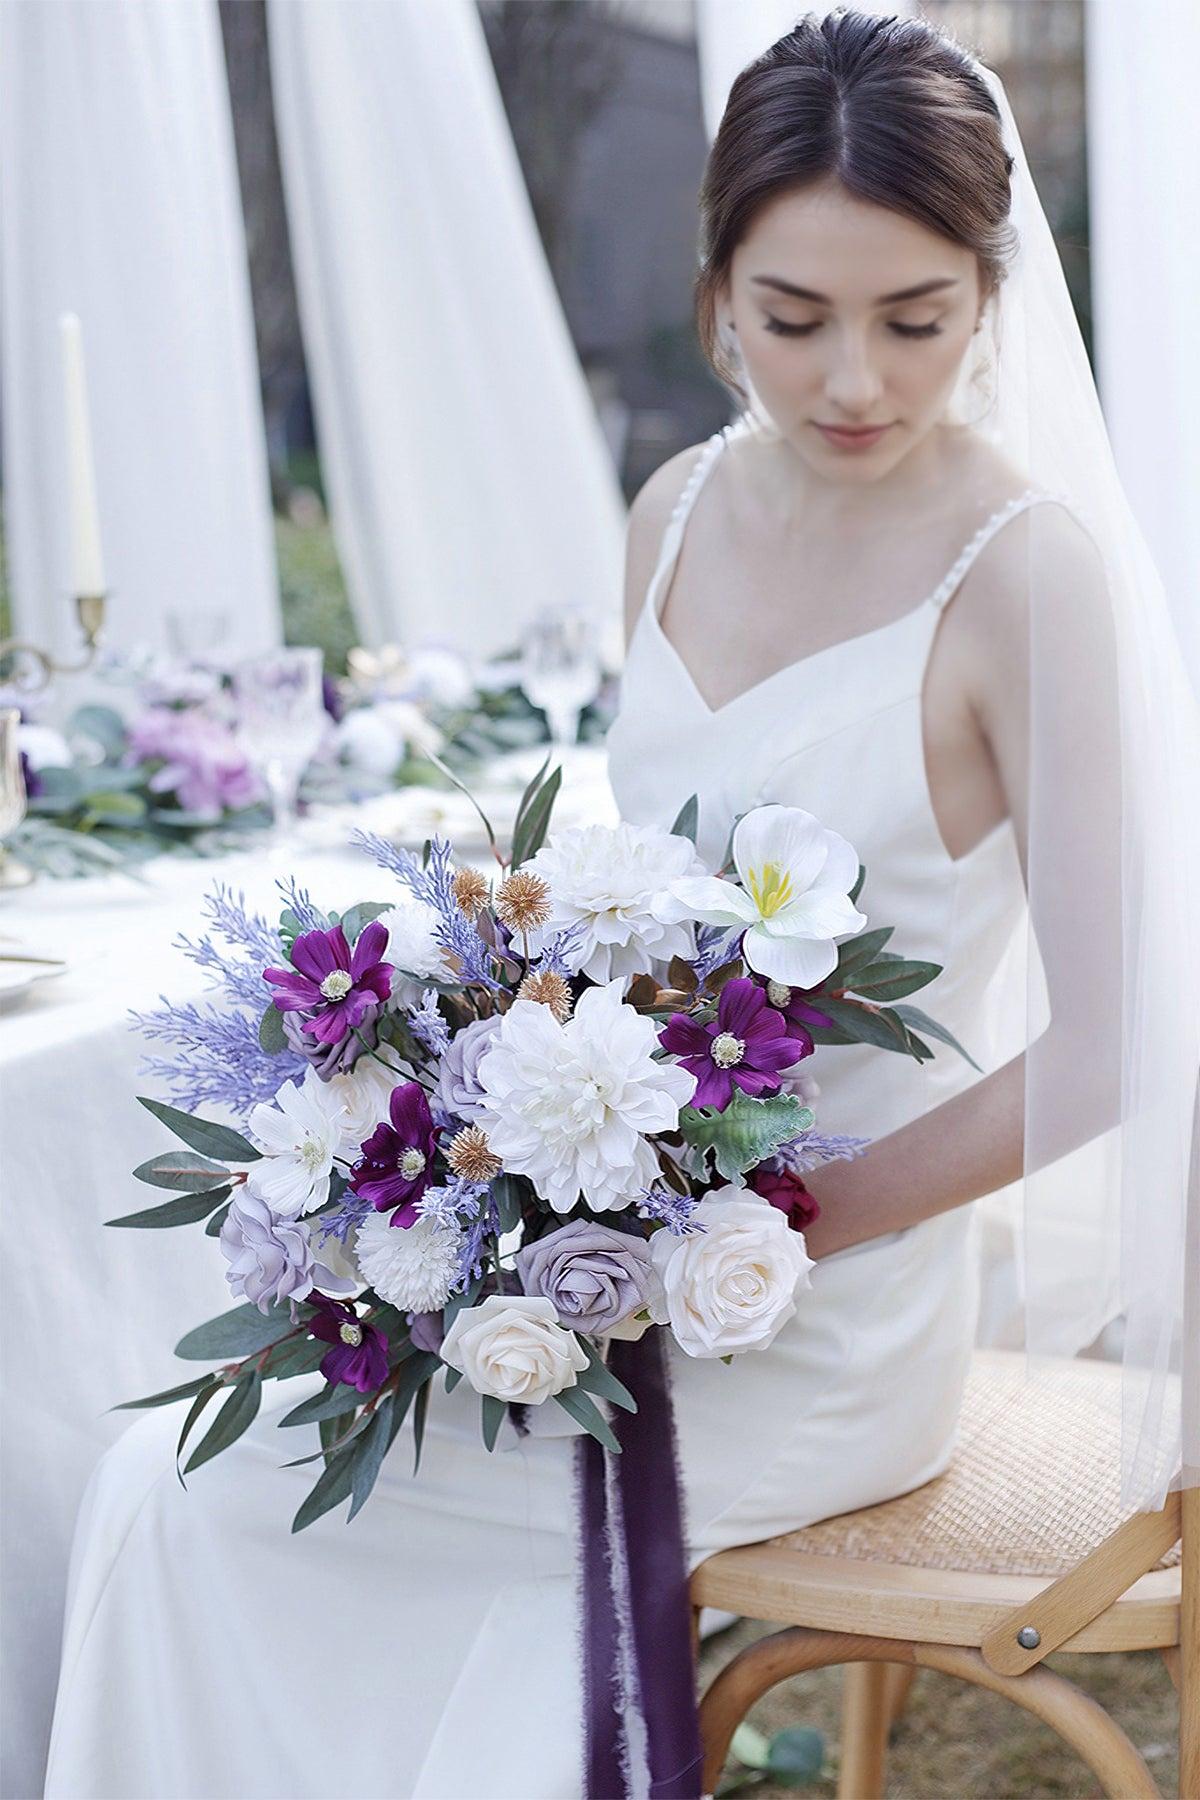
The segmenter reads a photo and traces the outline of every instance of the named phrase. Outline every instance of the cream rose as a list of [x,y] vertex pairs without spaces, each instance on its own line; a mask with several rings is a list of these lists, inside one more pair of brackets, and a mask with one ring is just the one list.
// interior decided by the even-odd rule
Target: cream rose
[[476,1391],[505,1401],[536,1405],[573,1385],[589,1360],[576,1335],[559,1325],[553,1303],[546,1298],[491,1295],[477,1306],[460,1310],[441,1344],[441,1359],[461,1372]]
[[650,1246],[663,1286],[663,1299],[656,1309],[657,1321],[669,1324],[683,1351],[696,1358],[714,1358],[767,1346],[796,1311],[796,1294],[811,1286],[809,1272],[814,1265],[805,1250],[803,1236],[790,1228],[782,1211],[744,1189],[726,1185],[696,1206],[691,1219],[706,1230],[681,1237],[657,1230]]

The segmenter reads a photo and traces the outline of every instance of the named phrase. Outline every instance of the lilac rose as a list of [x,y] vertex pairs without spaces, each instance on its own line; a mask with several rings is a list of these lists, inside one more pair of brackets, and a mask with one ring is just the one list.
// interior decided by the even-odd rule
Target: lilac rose
[[371,1004],[364,1013],[358,1026],[340,1039],[327,1044],[305,1033],[303,1016],[297,1013],[283,1013],[283,1031],[289,1047],[305,1058],[321,1080],[328,1081],[337,1075],[348,1073],[363,1054],[376,1048],[378,1041],[378,1024],[381,1008]]
[[281,1219],[249,1184],[241,1188],[232,1200],[219,1234],[220,1249],[230,1265],[225,1275],[232,1293],[254,1304],[265,1313],[271,1304],[304,1297],[313,1288],[316,1270],[308,1227],[302,1220]]
[[586,1335],[603,1335],[625,1324],[621,1336],[639,1335],[632,1323],[633,1315],[646,1309],[660,1287],[647,1241],[588,1220],[573,1220],[517,1252],[515,1263],[527,1295],[548,1298],[565,1326]]
[[468,1123],[477,1123],[484,1115],[481,1103],[484,1096],[484,1090],[477,1073],[479,1061],[492,1044],[493,1037],[502,1022],[499,1014],[488,1018],[474,1020],[456,1034],[442,1058],[435,1098],[447,1112]]

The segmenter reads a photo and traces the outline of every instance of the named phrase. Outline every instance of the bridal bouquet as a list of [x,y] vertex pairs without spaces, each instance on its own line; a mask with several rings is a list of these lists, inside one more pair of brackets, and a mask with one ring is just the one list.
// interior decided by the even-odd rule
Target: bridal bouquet
[[[328,915],[291,882],[277,930],[220,891],[209,904],[219,936],[185,948],[227,984],[227,1003],[165,1011],[142,1023],[176,1050],[154,1066],[191,1109],[142,1100],[186,1147],[151,1157],[134,1174],[176,1197],[111,1224],[143,1228],[207,1221],[240,1306],[184,1336],[176,1353],[220,1366],[168,1392],[125,1404],[150,1407],[191,1396],[179,1456],[211,1403],[223,1402],[185,1467],[193,1469],[233,1442],[255,1418],[265,1381],[321,1372],[325,1384],[280,1421],[320,1427],[319,1478],[295,1517],[298,1530],[346,1498],[359,1511],[404,1420],[412,1414],[418,1463],[433,1380],[475,1388],[489,1450],[507,1416],[522,1433],[533,1409],[553,1404],[609,1451],[621,1448],[606,1407],[637,1410],[609,1352],[661,1327],[687,1356],[724,1359],[768,1345],[795,1311],[812,1267],[802,1233],[817,1211],[802,1175],[824,1161],[859,1154],[866,1140],[818,1132],[810,1067],[818,1045],[867,1042],[925,1061],[930,1036],[954,1040],[903,999],[939,974],[939,964],[903,960],[855,906],[865,875],[850,844],[800,808],[761,805],[737,821],[720,876],[697,857],[694,799],[669,830],[626,823],[548,831],[561,774],[543,766],[520,801],[509,855],[489,874],[454,860],[449,841],[432,839],[421,857],[359,832],[358,841],[400,884],[396,895]],[[215,1103],[238,1118],[241,1130],[203,1115]]]

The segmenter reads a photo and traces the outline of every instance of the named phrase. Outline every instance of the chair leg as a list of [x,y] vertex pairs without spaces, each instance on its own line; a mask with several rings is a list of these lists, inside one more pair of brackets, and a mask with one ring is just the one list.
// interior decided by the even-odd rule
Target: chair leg
[[863,1637],[789,1626],[747,1647],[716,1677],[701,1702],[700,1714],[705,1753],[704,1792],[714,1792],[726,1759],[733,1732],[755,1701],[780,1681],[812,1669],[846,1663],[912,1664],[933,1669],[999,1693],[1043,1720],[1071,1746],[1099,1779],[1105,1794],[1116,1800],[1161,1800],[1160,1791],[1129,1737],[1103,1709],[1063,1677],[1040,1665],[1014,1678],[992,1671],[977,1649]]
[[915,1665],[894,1665],[889,1665],[889,1726],[895,1726],[903,1717],[909,1701],[911,1690],[917,1671]]
[[883,1800],[888,1730],[891,1719],[891,1699],[890,1666],[881,1662],[847,1664],[843,1672],[841,1758],[838,1785],[838,1800]]

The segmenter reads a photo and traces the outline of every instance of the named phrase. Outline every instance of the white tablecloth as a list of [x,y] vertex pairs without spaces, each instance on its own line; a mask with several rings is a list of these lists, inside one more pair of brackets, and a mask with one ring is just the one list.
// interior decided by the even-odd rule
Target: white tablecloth
[[[275,879],[295,873],[319,905],[341,909],[357,899],[389,897],[393,879],[347,845],[356,824],[418,844],[432,829],[461,830],[465,813],[453,799],[406,793],[315,821],[288,855],[262,848],[217,860],[162,858],[145,868],[145,886],[124,878],[38,884],[0,899],[0,933],[24,938],[68,959],[71,967],[0,1018],[0,1156],[3,1304],[0,1328],[4,1373],[0,1438],[3,1710],[0,1791],[8,1800],[29,1800],[40,1791],[56,1681],[68,1552],[77,1504],[92,1464],[132,1415],[108,1411],[115,1403],[186,1381],[196,1369],[173,1358],[173,1345],[187,1328],[231,1306],[219,1251],[196,1227],[161,1231],[105,1230],[103,1221],[154,1204],[154,1191],[130,1179],[132,1168],[174,1140],[134,1099],[148,1087],[137,1071],[148,1046],[129,1024],[128,1012],[204,994],[205,979],[171,944],[181,930],[193,938],[203,930],[202,898],[218,880],[245,891],[247,902],[273,919],[279,911]],[[555,822],[616,817],[600,754],[579,752]],[[499,830],[514,798],[495,793],[489,810]],[[490,858],[476,835],[464,853],[484,867]]]

